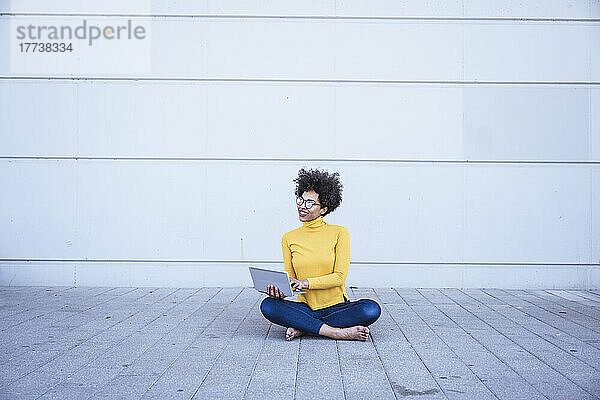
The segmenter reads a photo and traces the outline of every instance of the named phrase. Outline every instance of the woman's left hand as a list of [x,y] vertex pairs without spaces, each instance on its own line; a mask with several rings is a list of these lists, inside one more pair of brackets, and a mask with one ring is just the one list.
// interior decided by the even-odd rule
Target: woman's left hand
[[294,288],[299,290],[304,289],[308,289],[309,287],[309,283],[307,279],[300,280],[290,277],[290,282],[293,289],[295,289]]

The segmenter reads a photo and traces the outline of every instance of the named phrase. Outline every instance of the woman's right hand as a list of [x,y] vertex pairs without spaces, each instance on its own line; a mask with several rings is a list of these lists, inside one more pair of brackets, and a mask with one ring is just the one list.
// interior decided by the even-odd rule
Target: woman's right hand
[[267,285],[267,293],[269,296],[269,297],[277,299],[282,299],[285,297],[283,293],[276,287],[272,285]]

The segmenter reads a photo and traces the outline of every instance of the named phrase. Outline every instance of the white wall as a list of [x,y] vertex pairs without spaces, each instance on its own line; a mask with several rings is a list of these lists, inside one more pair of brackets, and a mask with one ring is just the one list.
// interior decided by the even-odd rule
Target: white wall
[[[600,1],[368,1],[227,1],[214,2],[56,1],[0,1],[1,54],[0,65],[0,285],[51,285],[218,286],[249,285],[248,264],[282,268],[280,236],[301,224],[296,217],[292,181],[301,166],[339,170],[344,188],[342,206],[325,220],[348,227],[351,235],[352,261],[347,286],[600,288]],[[52,54],[45,58],[15,54],[14,25],[29,22],[77,23],[84,18],[102,23],[130,19],[148,27],[148,40],[133,53],[114,54],[104,43],[70,60]]]

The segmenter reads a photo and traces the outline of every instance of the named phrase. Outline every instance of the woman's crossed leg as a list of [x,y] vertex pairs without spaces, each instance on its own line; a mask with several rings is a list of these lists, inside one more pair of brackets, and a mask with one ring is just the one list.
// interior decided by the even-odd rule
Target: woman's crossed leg
[[287,339],[291,340],[305,332],[329,337],[334,339],[357,340],[366,340],[369,333],[367,326],[376,321],[380,316],[381,308],[375,301],[368,299],[362,299],[355,301],[348,301],[314,311],[305,303],[267,297],[261,303],[260,308],[265,318],[274,323],[288,328]]

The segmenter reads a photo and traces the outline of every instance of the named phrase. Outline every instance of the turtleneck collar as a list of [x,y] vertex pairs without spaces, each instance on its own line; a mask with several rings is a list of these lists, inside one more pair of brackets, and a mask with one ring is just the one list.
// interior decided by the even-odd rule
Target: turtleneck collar
[[326,223],[323,219],[322,215],[310,221],[303,221],[303,228],[311,230],[319,228],[326,225]]

